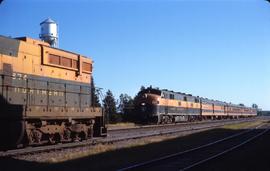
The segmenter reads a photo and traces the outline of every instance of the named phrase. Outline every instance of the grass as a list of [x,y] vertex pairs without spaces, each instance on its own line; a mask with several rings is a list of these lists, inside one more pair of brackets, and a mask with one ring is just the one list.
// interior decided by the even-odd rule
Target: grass
[[245,122],[236,124],[232,124],[226,125],[222,128],[226,129],[230,129],[234,130],[241,129],[245,129],[256,126],[260,125],[263,121],[256,121],[252,122]]
[[[119,146],[118,146],[114,144],[102,145],[104,144],[99,144],[97,145],[96,145],[91,148],[86,148],[83,150],[82,150],[75,152],[62,154],[62,155],[49,158],[42,162],[49,163],[57,163],[75,159],[83,158],[84,157],[91,156],[99,154],[106,152],[110,152],[112,151],[119,150]],[[149,138],[144,138],[128,141],[131,143],[125,143],[127,142],[122,143],[121,148],[129,148],[143,146],[148,144],[161,142],[167,140],[173,139],[177,137],[176,135],[172,135],[168,136],[156,136]]]
[[108,129],[118,129],[131,128],[136,127],[136,124],[131,122],[120,122],[122,123],[110,124],[107,125]]
[[57,163],[66,161],[80,158],[88,156],[90,156],[106,152],[111,151],[116,149],[115,145],[111,144],[109,145],[105,145],[99,144],[91,148],[90,148],[74,152],[67,152],[58,156],[52,157],[47,159],[47,160],[41,162],[50,163]]

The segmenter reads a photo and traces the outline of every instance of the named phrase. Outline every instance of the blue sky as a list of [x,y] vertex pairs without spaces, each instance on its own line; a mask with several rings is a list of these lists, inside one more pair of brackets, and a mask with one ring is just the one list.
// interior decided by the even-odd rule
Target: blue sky
[[97,86],[102,87],[105,91],[110,88],[117,98],[120,93],[126,93],[132,96],[136,94],[141,85],[159,87],[229,102],[242,103],[250,107],[252,103],[257,103],[262,109],[270,109],[270,4],[262,0],[217,0],[167,1],[163,0],[153,1],[134,0],[85,1],[43,0],[39,1],[31,0],[22,1],[16,0],[4,0],[0,7],[0,34],[13,37],[24,36],[38,38],[40,30],[39,23],[49,17],[56,21],[59,25],[59,42],[60,48],[93,57],[94,62],[94,78]]

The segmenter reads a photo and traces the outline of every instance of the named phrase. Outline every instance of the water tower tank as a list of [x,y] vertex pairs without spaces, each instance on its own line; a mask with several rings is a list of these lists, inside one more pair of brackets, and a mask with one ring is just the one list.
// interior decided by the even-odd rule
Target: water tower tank
[[40,23],[41,28],[41,32],[39,36],[41,40],[42,40],[49,43],[52,47],[57,47],[58,45],[58,38],[57,27],[57,23],[51,19],[49,18]]

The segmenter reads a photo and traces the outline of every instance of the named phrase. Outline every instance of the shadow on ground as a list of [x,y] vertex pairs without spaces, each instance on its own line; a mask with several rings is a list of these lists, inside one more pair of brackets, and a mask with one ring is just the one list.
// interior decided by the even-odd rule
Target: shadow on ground
[[[57,170],[74,171],[87,170],[115,170],[139,162],[146,161],[152,158],[156,158],[168,154],[181,151],[210,142],[220,139],[223,137],[239,132],[244,130],[216,129],[202,132],[161,142],[149,144],[144,146],[134,147],[112,151],[77,159],[55,164],[50,164],[26,161],[9,158],[0,158],[0,170],[3,171],[17,170],[38,171],[48,170],[52,171]],[[264,162],[270,158],[270,133],[265,136],[261,137],[253,146],[250,151],[246,149],[245,151],[249,154],[235,155],[236,159],[235,160],[232,156],[230,160],[224,160],[224,162],[220,162],[212,163],[212,165],[203,166],[200,170],[257,170],[258,163],[259,162]],[[250,164],[255,164],[255,166],[248,165],[248,168],[243,167],[251,160]],[[229,162],[234,162],[235,164],[231,166]],[[240,168],[234,169],[237,164]],[[269,166],[264,165],[264,170]],[[263,155],[263,159],[259,157]],[[218,165],[214,165],[218,163]]]

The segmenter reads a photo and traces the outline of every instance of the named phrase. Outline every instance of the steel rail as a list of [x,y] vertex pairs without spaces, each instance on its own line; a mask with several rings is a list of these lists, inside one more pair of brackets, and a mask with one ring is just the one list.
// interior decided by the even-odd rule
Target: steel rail
[[22,149],[18,149],[5,151],[0,152],[0,157],[4,157],[21,155],[37,153],[63,149],[80,147],[90,145],[104,144],[108,144],[123,141],[132,139],[136,139],[154,136],[170,134],[182,132],[193,131],[209,129],[218,127],[226,125],[224,124],[219,124],[221,125],[205,126],[206,127],[193,128],[178,130],[172,130],[160,132],[152,133],[141,135],[133,135],[126,137],[120,137],[109,139],[97,139],[89,140],[81,142],[77,142],[62,144],[49,145],[36,147],[27,147]]
[[199,121],[191,122],[182,122],[166,124],[159,124],[157,125],[153,124],[149,125],[141,125],[132,127],[124,128],[108,128],[108,131],[112,131],[110,132],[117,131],[121,131],[132,130],[146,128],[152,128],[168,126],[173,126],[184,125],[182,126],[189,125],[205,124],[212,123],[228,122],[235,121],[241,121],[250,120],[254,119],[255,120],[261,117],[251,117],[253,118],[248,118],[232,119],[228,119],[212,120]]
[[136,139],[154,136],[170,134],[185,132],[193,132],[215,128],[223,126],[227,124],[232,124],[246,122],[250,122],[254,120],[252,119],[250,120],[234,120],[230,122],[225,122],[211,123],[215,125],[205,125],[204,127],[204,123],[202,126],[196,125],[194,126],[200,126],[198,127],[189,127],[185,129],[163,130],[156,130],[156,132],[150,133],[145,133],[142,135],[140,134],[136,135],[132,135],[121,137],[112,138],[108,137],[104,138],[95,138],[93,139],[80,142],[68,143],[43,146],[35,147],[28,147],[20,149],[17,149],[5,151],[0,151],[0,157],[18,156],[19,155],[32,154],[36,153],[52,151],[70,148],[82,147],[83,146],[102,144],[109,144],[117,142],[124,141],[132,139]]
[[188,170],[195,167],[205,163],[209,161],[213,160],[217,158],[234,150],[244,145],[261,136],[268,132],[270,129],[270,128],[268,128],[266,129],[260,133],[239,144],[232,147],[217,154],[202,160],[186,167],[182,169],[179,170],[182,171]]
[[[266,124],[264,123],[254,128],[243,131],[239,133],[234,134],[224,138],[202,145],[198,147],[175,153],[161,157],[151,160],[145,162],[139,163],[126,167],[118,169],[118,171],[122,171],[138,169],[152,165],[153,165],[159,162],[183,155],[188,153],[196,151],[219,143],[233,138],[238,137],[245,134],[253,131],[259,128],[264,125]],[[210,160],[211,157],[209,157],[209,159],[205,159],[205,161],[201,161],[202,163],[198,162],[193,165],[187,166],[189,167],[184,168],[184,170],[191,168]],[[257,134],[256,137],[257,137],[262,134]],[[267,130],[268,132],[268,129]]]

